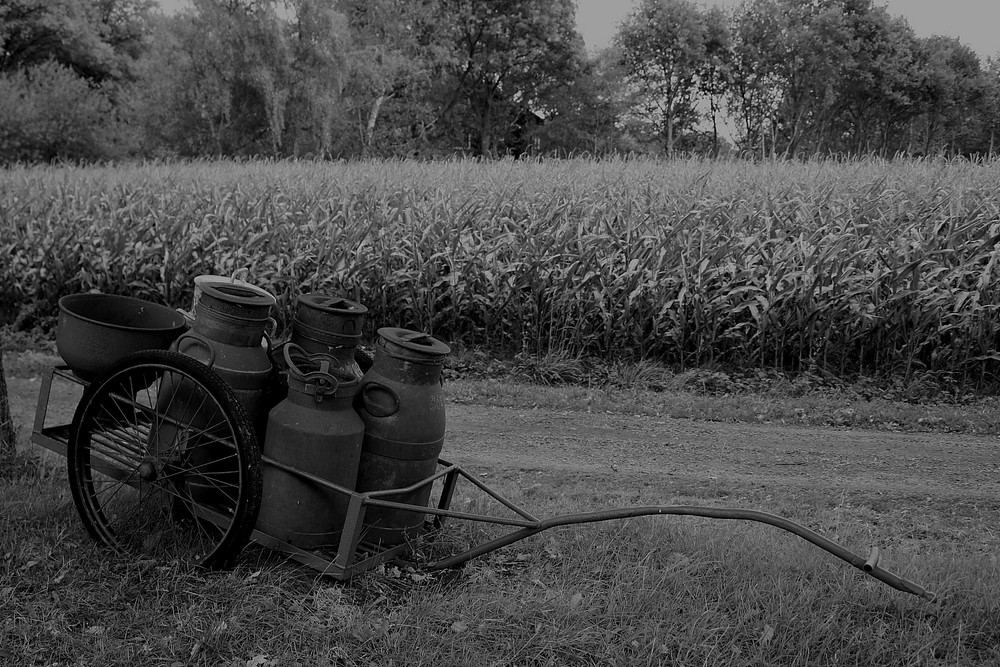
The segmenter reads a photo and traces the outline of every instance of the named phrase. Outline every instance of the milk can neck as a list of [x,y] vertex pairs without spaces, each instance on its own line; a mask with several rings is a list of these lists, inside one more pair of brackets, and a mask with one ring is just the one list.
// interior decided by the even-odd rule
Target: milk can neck
[[419,363],[405,359],[401,359],[384,353],[376,355],[375,360],[369,373],[375,374],[405,382],[416,384],[434,384],[439,382],[442,368],[442,360],[438,360],[434,363]]

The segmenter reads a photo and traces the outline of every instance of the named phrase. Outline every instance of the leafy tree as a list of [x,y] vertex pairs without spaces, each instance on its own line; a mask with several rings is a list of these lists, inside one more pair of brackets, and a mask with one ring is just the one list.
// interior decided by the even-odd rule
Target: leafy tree
[[51,61],[10,73],[0,73],[0,163],[19,161],[34,162],[64,159],[74,160],[113,157],[115,125],[111,102],[100,90],[94,88],[68,68]]
[[331,154],[337,120],[343,109],[342,99],[349,78],[351,39],[345,15],[328,0],[295,0],[289,3],[292,15],[289,27],[290,56],[292,60],[288,67],[291,79],[287,82],[288,97],[283,147],[285,154],[300,155],[304,153],[327,156]]
[[699,69],[705,67],[707,26],[703,16],[694,4],[685,0],[642,0],[636,10],[627,17],[616,36],[627,81],[631,84],[647,115],[662,133],[667,154],[672,155],[678,130],[691,128],[697,119],[694,107],[694,98],[697,91]]
[[[505,140],[522,125],[529,112],[543,108],[575,81],[585,59],[584,44],[575,27],[575,8],[572,0],[441,0],[441,17],[451,17],[450,22],[441,24],[441,36],[451,50],[445,61],[450,76],[443,82],[443,102],[433,124],[462,108],[468,111],[468,127],[478,138],[474,151],[481,155],[494,155]],[[462,124],[452,124],[449,130],[462,132]]]
[[885,156],[904,149],[908,129],[920,109],[916,86],[918,76],[915,50],[917,45],[915,34],[904,19],[890,16],[885,8],[868,5],[864,10],[849,15],[851,64],[842,75],[838,95],[839,125],[834,129],[842,139],[839,143],[832,138],[829,142],[831,149],[855,155],[874,153]]
[[289,96],[289,66],[291,59],[285,22],[278,16],[273,1],[242,3],[232,0],[193,0],[193,10],[183,15],[176,24],[178,57],[176,61],[177,91],[177,108],[182,110],[190,136],[185,152],[230,155],[262,154],[274,155],[279,153],[284,132],[286,102]]
[[115,156],[128,149],[124,126],[120,121],[120,105],[128,86],[135,76],[135,66],[144,49],[152,0],[0,0],[0,160],[100,159]]
[[14,71],[36,66],[51,60],[70,68],[79,75],[94,83],[129,78],[132,64],[143,52],[149,14],[154,0],[0,0],[0,71]]
[[705,27],[704,40],[705,56],[697,69],[697,83],[699,92],[708,102],[711,125],[712,153],[719,154],[719,144],[718,120],[722,107],[721,102],[732,78],[732,37],[729,18],[725,11],[715,5],[704,14]]
[[604,49],[586,63],[580,75],[562,91],[546,110],[545,122],[532,130],[527,138],[532,140],[537,139],[540,151],[565,155],[580,152],[596,155],[628,150],[634,147],[626,145],[618,124],[626,110],[629,100],[620,84],[623,75],[620,69],[618,53],[612,46]]
[[137,119],[144,119],[147,151],[188,155],[331,155],[346,77],[349,39],[344,18],[331,3],[320,0],[287,0],[280,5],[274,0],[239,2],[232,0],[194,0],[192,9],[177,16],[164,18],[154,24],[155,46],[141,64],[141,81],[134,99]]
[[[413,132],[415,121],[428,118],[432,111],[427,89],[441,71],[443,59],[449,57],[448,46],[438,38],[438,29],[442,21],[439,4],[432,0],[340,0],[338,7],[347,17],[351,38],[348,56],[348,81],[346,93],[349,99],[349,114],[358,119],[362,156],[376,151],[377,136],[395,146],[383,146],[379,152],[390,152],[410,143],[420,132]],[[402,114],[391,114],[394,122],[382,133],[377,132],[388,103],[405,106]]]
[[984,71],[984,109],[986,113],[984,121],[984,136],[986,145],[985,154],[991,157],[996,156],[998,151],[998,133],[1000,133],[1000,56],[994,56],[987,59],[986,67]]
[[752,0],[737,18],[734,77],[737,83],[733,90],[731,107],[741,111],[745,133],[745,144],[773,154],[795,155],[800,150],[807,152],[819,150],[835,116],[837,91],[845,69],[850,66],[849,35],[845,17],[853,0],[819,0],[805,4],[794,0]]
[[976,130],[981,124],[981,103],[986,101],[986,84],[977,55],[955,38],[936,36],[919,40],[921,69],[918,90],[924,110],[919,126],[921,150],[926,154],[941,152],[960,153],[972,152],[978,150]]

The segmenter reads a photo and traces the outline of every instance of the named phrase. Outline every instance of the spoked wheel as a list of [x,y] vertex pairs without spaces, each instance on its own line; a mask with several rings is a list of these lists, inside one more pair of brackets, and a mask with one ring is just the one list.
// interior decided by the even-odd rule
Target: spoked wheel
[[85,528],[96,541],[140,558],[174,561],[209,567],[226,567],[246,544],[257,518],[261,497],[260,453],[251,420],[226,383],[206,366],[187,356],[165,351],[144,351],[130,355],[97,378],[85,391],[74,416],[68,450],[69,480],[73,498]]

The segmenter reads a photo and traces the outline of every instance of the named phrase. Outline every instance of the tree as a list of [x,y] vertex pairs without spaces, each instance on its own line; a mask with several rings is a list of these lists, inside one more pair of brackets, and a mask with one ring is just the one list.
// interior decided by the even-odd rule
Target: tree
[[850,40],[846,16],[868,0],[821,0],[805,3],[794,0],[752,0],[737,16],[733,76],[736,83],[731,94],[731,107],[739,111],[745,131],[744,145],[766,153],[794,156],[798,152],[816,152],[821,151],[837,114],[837,93],[844,71],[851,66]]
[[694,108],[694,98],[697,91],[698,73],[706,61],[706,23],[701,13],[693,3],[686,0],[642,0],[638,7],[624,21],[615,39],[620,49],[625,75],[654,124],[661,129],[667,154],[672,156],[677,131],[692,127],[697,118]]
[[1000,131],[1000,56],[988,57],[984,75],[985,86],[984,93],[984,109],[986,114],[984,127],[986,142],[986,155],[994,158],[997,154],[998,131]]
[[112,114],[112,104],[100,89],[94,88],[68,68],[51,61],[9,73],[0,73],[0,163],[19,161],[36,162],[63,159],[95,159],[113,156],[114,135],[117,131]]
[[[380,136],[404,147],[414,139],[413,125],[415,120],[429,117],[431,110],[426,92],[448,51],[448,45],[439,40],[437,34],[441,19],[438,3],[431,0],[339,0],[338,7],[347,18],[352,40],[348,52],[348,79],[346,95],[349,99],[350,114],[358,119],[362,156],[375,152],[380,122],[389,103],[403,103],[407,111],[398,120],[405,128],[391,127]],[[397,146],[384,146],[380,152],[393,152]]]
[[176,33],[178,56],[175,60],[175,108],[185,119],[185,153],[225,155],[275,155],[280,153],[285,123],[285,113],[289,92],[291,52],[288,42],[287,23],[278,15],[273,0],[240,3],[235,0],[193,0],[193,9],[180,17],[172,26]]
[[94,83],[126,79],[131,75],[131,66],[143,51],[148,18],[154,0],[0,0],[0,71],[22,70],[54,60]]
[[342,100],[349,76],[352,40],[344,13],[327,0],[293,0],[288,4],[293,13],[288,27],[292,61],[288,68],[291,78],[288,84],[287,118],[283,144],[284,154],[299,155],[306,153],[329,157],[333,146],[334,127],[338,114],[343,109]]
[[840,113],[838,130],[841,142],[830,141],[831,148],[855,155],[871,153],[887,156],[905,148],[907,129],[920,109],[915,93],[918,76],[915,53],[916,37],[904,19],[890,16],[883,7],[868,6],[865,12],[854,12],[849,16],[851,65],[843,74],[839,88],[838,108]]
[[979,149],[976,130],[982,126],[981,105],[987,102],[987,86],[977,55],[955,38],[936,36],[918,40],[919,47],[920,77],[917,90],[923,109],[918,129],[921,134],[920,149],[926,154],[941,152],[958,153],[974,152]]
[[721,112],[721,101],[731,81],[732,57],[732,37],[729,25],[729,16],[718,6],[710,8],[704,16],[705,26],[704,40],[705,56],[697,70],[697,83],[699,92],[709,103],[709,112],[712,129],[712,152],[717,155],[719,151],[718,117]]
[[451,53],[445,60],[450,76],[444,83],[444,99],[434,124],[464,105],[478,139],[475,153],[492,156],[529,112],[542,109],[576,80],[585,59],[584,44],[575,27],[575,8],[572,0],[441,0],[442,17],[450,17],[450,22],[441,26],[442,37],[449,45]]
[[101,159],[118,155],[129,149],[119,114],[119,105],[135,75],[135,66],[144,49],[152,0],[0,0],[0,155],[2,160]]
[[533,129],[526,139],[537,140],[541,151],[566,155],[581,152],[597,155],[619,151],[627,151],[633,147],[625,144],[619,125],[620,120],[627,109],[628,99],[621,85],[622,73],[619,67],[619,55],[612,46],[604,49],[586,63],[581,74],[553,100],[546,110],[545,123]]

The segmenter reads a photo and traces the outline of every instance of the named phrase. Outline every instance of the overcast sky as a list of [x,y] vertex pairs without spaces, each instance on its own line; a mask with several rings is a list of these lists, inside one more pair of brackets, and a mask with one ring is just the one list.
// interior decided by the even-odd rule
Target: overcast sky
[[[884,4],[892,15],[905,17],[918,36],[925,37],[935,34],[956,37],[976,51],[982,59],[1000,54],[1000,0],[882,0],[876,4]],[[615,32],[619,23],[633,6],[635,0],[576,0],[578,5],[578,27],[586,42],[588,49],[593,50],[605,46]],[[166,11],[172,11],[187,4],[187,0],[159,0]],[[742,0],[702,0],[697,4],[733,6]]]

